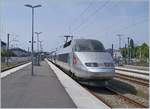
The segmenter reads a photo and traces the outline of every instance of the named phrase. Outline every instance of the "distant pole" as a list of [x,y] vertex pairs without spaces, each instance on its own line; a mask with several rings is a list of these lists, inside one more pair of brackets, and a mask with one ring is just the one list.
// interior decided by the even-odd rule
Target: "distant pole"
[[36,35],[37,33],[37,52],[39,52],[39,35],[43,32],[35,32]]
[[127,55],[126,46],[126,42],[125,45],[125,65],[127,62],[126,61]]
[[33,68],[34,64],[33,66],[34,58],[34,44],[33,46],[34,42],[34,8],[41,7],[41,5],[32,6],[32,5],[27,4],[24,6],[31,8],[32,8],[32,42],[31,40],[32,44],[32,48],[31,46],[32,50],[31,58],[32,56],[32,61],[31,74],[33,77],[34,73],[34,66]]
[[69,34],[71,34],[71,26],[68,27],[69,31]]
[[30,48],[28,46],[28,58],[30,54]]
[[39,34],[43,33],[41,32],[35,32],[36,35],[37,33],[37,53],[38,65],[40,65],[40,59],[39,46]]
[[42,41],[38,41],[40,42],[40,52],[42,52]]
[[39,34],[37,34],[37,52],[39,52]]
[[130,47],[129,43],[129,39],[131,38],[128,37],[128,63],[129,65],[130,57],[130,48],[129,47]]
[[113,56],[113,51],[114,45],[112,43],[112,50],[111,54],[112,52],[112,58]]
[[7,37],[7,66],[8,64],[9,52],[9,40],[10,36],[9,38],[10,34],[8,32]]
[[117,35],[119,39],[119,50],[121,50],[121,36],[124,36],[121,34],[117,34]]

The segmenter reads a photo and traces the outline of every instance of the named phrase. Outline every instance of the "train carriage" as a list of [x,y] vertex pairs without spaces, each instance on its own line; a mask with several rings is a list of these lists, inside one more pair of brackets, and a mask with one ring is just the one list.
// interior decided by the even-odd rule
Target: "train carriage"
[[115,73],[113,60],[111,56],[107,51],[106,53],[103,45],[100,41],[91,39],[74,39],[70,41],[64,44],[64,45],[61,49],[56,51],[55,54],[57,56],[51,56],[56,59],[52,59],[57,61],[54,62],[54,63],[65,70],[66,70],[67,73],[73,77],[74,77],[80,81],[105,81],[109,80],[113,78]]

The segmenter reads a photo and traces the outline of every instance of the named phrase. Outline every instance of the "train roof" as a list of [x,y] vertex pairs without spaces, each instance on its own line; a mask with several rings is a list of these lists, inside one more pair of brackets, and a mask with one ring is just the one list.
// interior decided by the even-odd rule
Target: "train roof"
[[97,41],[101,43],[99,40],[93,39],[75,39],[71,40],[67,42],[63,45],[63,47],[56,51],[57,53],[58,54],[71,52],[74,45],[75,45],[79,42],[80,43],[81,42],[82,44],[82,41]]
[[82,38],[78,39],[72,39],[76,41],[85,40],[97,40],[95,39],[87,39]]
[[[63,45],[63,48],[65,48],[69,46],[74,44],[75,43],[82,41],[97,41],[99,40],[93,39],[74,39],[72,40],[71,40],[67,42]],[[99,41],[99,42],[100,42],[101,41]]]
[[93,39],[73,39],[74,42],[82,41],[86,40],[84,41],[97,41],[101,42],[99,40]]

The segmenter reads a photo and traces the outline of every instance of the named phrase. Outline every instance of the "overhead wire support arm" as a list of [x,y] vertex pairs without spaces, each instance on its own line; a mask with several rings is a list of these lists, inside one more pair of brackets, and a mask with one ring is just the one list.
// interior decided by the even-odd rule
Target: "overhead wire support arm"
[[65,35],[64,37],[66,38],[65,43],[67,43],[69,37],[71,37],[71,41],[73,38],[73,36]]

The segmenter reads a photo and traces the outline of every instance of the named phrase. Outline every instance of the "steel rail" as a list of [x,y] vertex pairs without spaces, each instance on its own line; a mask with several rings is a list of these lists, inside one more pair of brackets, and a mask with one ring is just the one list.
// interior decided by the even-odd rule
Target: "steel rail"
[[115,67],[115,70],[123,71],[128,72],[132,73],[130,72],[143,75],[147,75],[148,76],[149,75],[149,71],[141,70],[133,69],[123,68]]
[[25,62],[20,62],[15,64],[15,65],[2,69],[1,68],[1,73],[3,73],[3,72],[11,69],[25,64],[31,61],[23,61]]
[[137,107],[142,108],[148,108],[148,107],[132,99],[127,97],[115,90],[109,87],[106,87],[107,89],[115,93],[128,102],[129,102],[136,105]]
[[120,79],[130,81],[134,83],[136,83],[140,85],[143,85],[149,87],[149,81],[144,79],[138,78],[131,76],[129,76],[121,74],[116,74],[116,76],[115,77]]
[[[141,108],[148,108],[148,107],[131,99],[121,94],[113,89],[109,88],[111,87],[106,87],[106,89],[112,93],[116,94],[118,96],[123,99],[125,100],[123,101],[127,101],[126,102],[134,104],[136,107]],[[85,87],[84,87],[87,91],[100,100],[105,104],[111,108],[116,108],[114,107],[110,104],[103,98],[101,97],[93,91],[92,91],[89,89]],[[120,108],[121,108],[121,107],[120,106]]]

